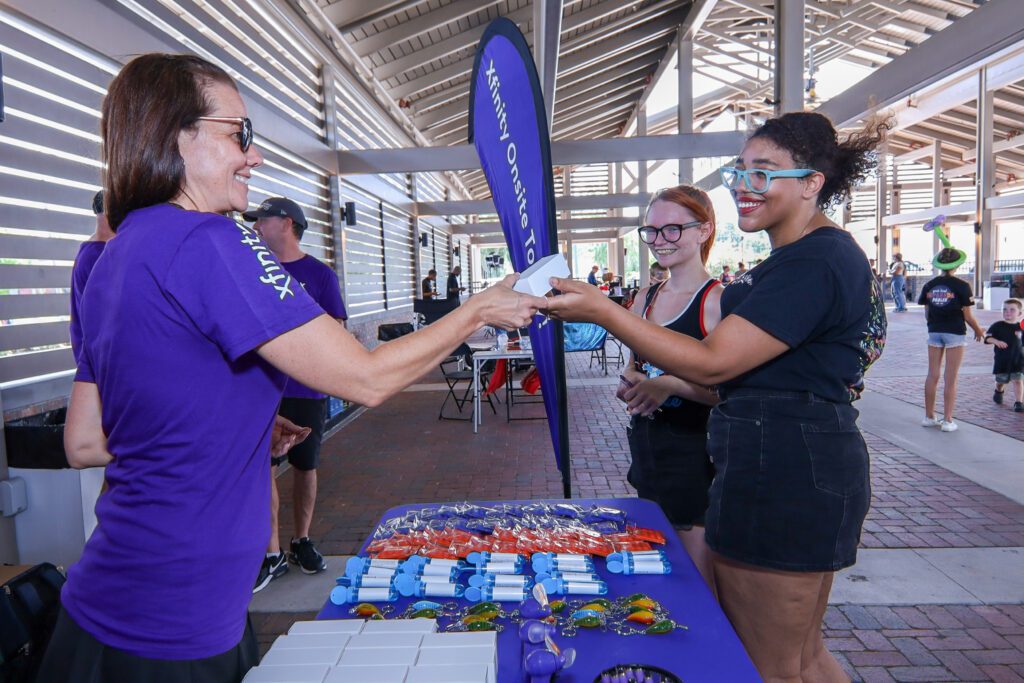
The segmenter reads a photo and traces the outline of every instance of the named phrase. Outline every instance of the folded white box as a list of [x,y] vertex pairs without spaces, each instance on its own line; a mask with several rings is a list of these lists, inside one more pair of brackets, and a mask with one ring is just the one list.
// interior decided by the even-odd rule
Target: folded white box
[[321,664],[331,666],[337,664],[344,649],[343,645],[333,647],[285,648],[276,648],[272,647],[262,659],[261,665],[274,666],[287,666],[299,664]]
[[335,666],[329,673],[324,683],[405,683],[409,667],[403,666],[392,666],[388,665],[374,666]]
[[551,277],[567,278],[570,274],[570,270],[564,257],[559,252],[540,259],[521,273],[513,288],[515,291],[540,296],[547,294],[552,288],[549,281]]
[[416,633],[393,632],[395,633],[363,633],[352,637],[348,640],[347,649],[409,647],[420,648],[424,635]]
[[497,638],[497,632],[469,632],[435,633],[424,635],[421,644],[421,649],[436,648],[488,647],[496,648]]
[[489,670],[486,665],[464,664],[460,665],[432,666],[417,666],[410,669],[405,683],[487,683]]
[[496,648],[486,647],[458,647],[421,649],[416,664],[416,668],[423,667],[458,665],[483,665],[487,667],[486,683],[495,683],[496,669]]
[[274,642],[271,649],[282,649],[330,647],[339,647],[343,649],[348,645],[352,636],[348,634],[332,633],[321,633],[317,634],[310,633],[279,636]]
[[299,621],[293,624],[288,632],[289,635],[313,633],[339,633],[352,635],[353,634],[360,633],[366,621],[358,619],[339,619],[335,620]]
[[361,633],[366,634],[389,633],[408,633],[425,634],[437,632],[437,624],[436,620],[430,619],[392,619],[388,620],[367,621],[363,627]]
[[417,647],[407,647],[375,648],[354,649],[347,648],[342,655],[338,664],[344,666],[356,666],[379,665],[383,662],[394,665],[411,666],[415,663],[419,651]]
[[286,666],[266,666],[262,665],[252,668],[243,679],[243,683],[322,683],[327,675],[330,667],[326,665],[306,664],[294,664]]

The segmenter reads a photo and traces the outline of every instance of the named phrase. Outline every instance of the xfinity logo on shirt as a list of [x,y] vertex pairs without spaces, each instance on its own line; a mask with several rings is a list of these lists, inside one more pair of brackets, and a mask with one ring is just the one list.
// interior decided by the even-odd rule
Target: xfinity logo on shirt
[[292,278],[278,263],[272,254],[262,241],[258,234],[241,224],[236,222],[237,226],[242,234],[241,242],[249,247],[255,252],[260,265],[265,270],[265,275],[259,278],[261,283],[272,285],[279,294],[279,299],[283,300],[287,296],[294,296],[294,292],[290,288]]

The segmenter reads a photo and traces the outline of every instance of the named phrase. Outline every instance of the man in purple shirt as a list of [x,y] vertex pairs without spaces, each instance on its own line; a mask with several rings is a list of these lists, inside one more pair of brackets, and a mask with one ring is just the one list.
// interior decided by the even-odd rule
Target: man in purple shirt
[[[309,575],[326,569],[326,562],[308,536],[315,505],[319,454],[327,410],[327,396],[289,378],[279,413],[296,424],[311,429],[310,436],[290,450],[286,455],[272,459],[271,532],[268,548],[253,592],[258,592],[288,571],[288,559]],[[282,197],[266,199],[256,210],[242,214],[246,221],[255,221],[255,228],[284,268],[325,312],[343,324],[347,317],[341,294],[338,277],[331,268],[301,249],[300,240],[308,225],[303,211],[295,201]],[[293,474],[294,535],[290,544],[290,554],[282,552],[279,540],[279,499],[276,481],[277,467],[286,459],[291,463]]]
[[75,360],[77,366],[80,357],[82,344],[82,327],[80,319],[80,308],[82,296],[89,276],[106,243],[116,235],[110,227],[104,212],[104,200],[103,191],[101,190],[93,197],[92,208],[96,217],[96,229],[89,239],[82,243],[74,262],[72,273],[70,303],[70,339]]

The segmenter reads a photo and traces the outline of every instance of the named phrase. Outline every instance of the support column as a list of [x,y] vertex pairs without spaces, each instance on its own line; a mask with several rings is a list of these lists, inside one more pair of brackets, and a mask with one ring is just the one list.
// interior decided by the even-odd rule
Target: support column
[[888,246],[888,237],[886,228],[883,223],[883,219],[888,215],[887,208],[888,204],[887,200],[889,195],[887,177],[887,148],[884,144],[879,154],[879,161],[876,182],[876,224],[875,228],[876,260],[877,267],[880,273],[887,272],[890,253]]
[[[932,172],[933,206],[938,207],[943,205],[942,171],[941,154],[941,141],[935,140],[933,143],[933,148],[932,152],[933,164]],[[933,231],[933,252],[938,253],[942,248],[941,240]],[[933,275],[937,275],[941,272],[933,266]]]
[[[570,167],[566,166],[562,168],[562,197],[566,198],[571,196],[571,171]],[[575,271],[573,255],[571,228],[569,228],[569,236],[566,240],[567,249],[566,256],[570,271],[574,277]],[[572,213],[568,210],[563,210],[559,213],[562,220],[569,220]]]
[[978,88],[977,126],[976,137],[977,142],[976,157],[977,166],[976,177],[976,198],[977,206],[975,220],[975,259],[974,290],[979,307],[983,307],[983,285],[990,280],[994,265],[994,243],[992,211],[986,207],[986,200],[993,192],[995,176],[993,152],[993,94],[988,87],[987,68],[979,69]]
[[804,66],[804,22],[805,0],[775,0],[775,91],[776,115],[788,112],[796,112],[803,111]]
[[[13,564],[19,564],[19,552],[16,533],[15,521],[13,517],[0,517],[0,563]],[[0,419],[0,482],[9,479],[9,474],[2,419]],[[0,415],[2,415],[2,396],[0,396]]]
[[[651,255],[648,245],[638,238],[639,272],[641,288],[650,285],[650,266]],[[648,172],[646,160],[640,160],[638,164],[638,189],[641,196],[646,196],[648,191],[647,186]],[[644,105],[638,113],[637,122],[637,136],[647,136],[647,109]],[[641,212],[638,216],[638,227],[643,224],[645,217]]]
[[[683,134],[693,133],[693,41],[686,39],[686,32],[679,30],[677,40],[678,112],[678,133]],[[679,184],[691,184],[693,180],[693,159],[679,159]]]

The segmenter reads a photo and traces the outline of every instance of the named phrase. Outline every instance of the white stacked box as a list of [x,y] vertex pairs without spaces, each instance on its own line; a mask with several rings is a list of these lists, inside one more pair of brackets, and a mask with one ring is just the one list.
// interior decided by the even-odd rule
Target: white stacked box
[[278,638],[260,664],[249,672],[243,683],[440,683],[495,683],[497,668],[497,634],[493,632],[453,633],[438,633],[435,620],[415,619],[374,621],[346,620],[299,622],[294,624],[287,634]]

